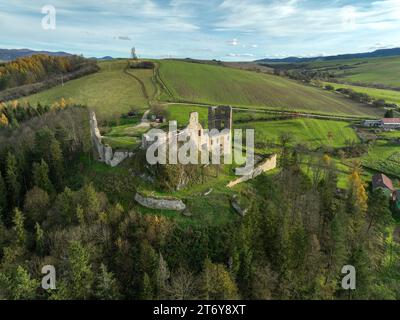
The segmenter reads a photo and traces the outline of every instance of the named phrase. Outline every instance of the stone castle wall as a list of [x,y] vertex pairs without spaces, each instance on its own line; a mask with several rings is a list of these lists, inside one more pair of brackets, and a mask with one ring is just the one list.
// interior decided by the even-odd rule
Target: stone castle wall
[[277,154],[273,154],[273,155],[256,165],[254,169],[248,174],[230,182],[227,186],[228,188],[232,188],[236,185],[255,178],[265,172],[275,169],[277,166]]
[[186,209],[186,205],[184,204],[182,200],[176,199],[168,199],[149,197],[145,197],[138,193],[137,192],[134,199],[141,205],[148,208],[152,209],[163,210],[182,211]]
[[92,111],[90,114],[90,123],[91,135],[92,141],[94,145],[99,158],[97,159],[101,162],[103,162],[112,167],[119,165],[123,161],[129,157],[133,156],[133,152],[123,151],[117,151],[113,152],[113,150],[110,146],[102,144],[102,137],[99,130],[97,121],[95,113]]

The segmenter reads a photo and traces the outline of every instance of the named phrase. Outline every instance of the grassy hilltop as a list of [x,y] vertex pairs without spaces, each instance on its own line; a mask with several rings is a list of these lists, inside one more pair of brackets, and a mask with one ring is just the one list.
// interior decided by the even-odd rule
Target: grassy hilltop
[[336,94],[328,92],[281,77],[265,74],[212,65],[192,63],[178,61],[162,60],[160,64],[160,76],[172,97],[165,94],[161,97],[180,101],[213,104],[230,104],[236,106],[266,108],[327,114],[355,116],[380,116],[381,110],[352,102]]
[[158,99],[162,101],[183,101],[191,103],[220,104],[228,104],[241,107],[306,112],[312,113],[364,117],[378,117],[382,115],[382,110],[353,102],[337,94],[329,92],[281,77],[226,67],[204,64],[165,60],[158,61],[158,82],[155,78],[153,70],[126,69],[127,60],[99,61],[100,72],[71,81],[64,84],[22,99],[31,103],[51,104],[63,98],[87,105],[95,110],[99,118],[112,118],[133,108],[144,110],[149,108],[149,101]]
[[400,87],[400,57],[395,57],[379,58],[359,59],[341,60],[343,61],[316,62],[305,64],[306,67],[312,69],[316,69],[328,71],[333,73],[340,79],[344,81],[362,83],[367,85],[376,84],[380,84],[395,87]]
[[[97,73],[74,80],[42,92],[20,100],[26,100],[33,104],[40,102],[42,104],[51,104],[63,98],[70,99],[74,102],[83,104],[95,110],[98,118],[109,118],[114,115],[119,116],[121,113],[129,111],[132,107],[138,107],[144,109],[148,109],[148,101],[144,95],[140,83],[130,75],[123,71],[127,65],[126,60],[114,60],[110,61],[98,62],[101,70]],[[151,85],[152,70],[140,70],[138,74],[149,86],[149,90],[151,90]]]

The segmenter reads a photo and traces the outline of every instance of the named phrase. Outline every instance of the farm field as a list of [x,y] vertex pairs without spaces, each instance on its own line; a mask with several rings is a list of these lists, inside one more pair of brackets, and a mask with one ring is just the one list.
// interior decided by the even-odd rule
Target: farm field
[[368,155],[362,158],[362,164],[367,168],[381,172],[385,173],[387,175],[400,179],[400,145],[392,143],[389,141],[377,141],[375,146],[373,146]]
[[[323,62],[315,62],[307,64],[307,68],[324,70],[335,73],[339,78],[347,81],[364,83],[365,84],[381,84],[396,87],[400,87],[400,57],[387,57],[385,58],[353,59],[348,60]],[[346,69],[342,69],[344,65]]]
[[394,103],[400,105],[400,91],[382,89],[370,88],[366,87],[335,83],[329,82],[323,82],[323,85],[332,85],[335,89],[335,90],[339,88],[345,88],[354,90],[356,92],[368,94],[370,96],[375,99],[382,99],[389,103]]
[[234,106],[266,108],[273,109],[315,113],[367,117],[374,117],[381,116],[383,112],[372,107],[352,102],[344,97],[337,96],[333,93],[299,83],[282,77],[212,65],[191,63],[181,61],[161,60],[159,74],[162,81],[172,96],[171,97],[164,93],[161,97],[165,100],[170,100],[184,102],[195,102],[209,104],[229,104]]
[[[334,147],[343,147],[348,140],[358,141],[358,137],[348,122],[336,121],[331,121],[300,118],[302,119],[269,121],[263,122],[254,122],[236,125],[237,128],[248,129],[254,128],[255,132],[255,138],[256,142],[264,142],[268,141],[274,143],[279,143],[279,137],[283,134],[288,133],[293,136],[293,140],[292,144],[301,143],[306,143],[312,148],[317,148],[323,145]],[[329,138],[331,132],[332,136],[332,139]]]
[[[70,99],[75,103],[83,104],[96,111],[98,119],[110,118],[121,114],[128,111],[134,107],[139,108],[143,110],[148,108],[148,101],[144,96],[139,82],[129,75],[123,72],[127,62],[126,60],[117,60],[113,61],[98,62],[101,70],[97,73],[67,82],[63,86],[58,86],[20,100],[27,101],[34,105],[40,102],[42,104],[51,104],[63,98]],[[152,70],[141,70],[137,74],[147,84],[152,74]],[[137,72],[131,70],[128,72]]]
[[172,104],[167,107],[167,109],[169,113],[169,120],[176,120],[179,128],[187,125],[189,121],[189,116],[191,112],[198,112],[199,116],[199,122],[204,126],[202,127],[207,127],[208,117],[208,108],[206,107],[194,106],[187,104],[189,105],[176,105]]
[[[187,125],[189,118],[191,112],[198,112],[199,116],[199,120],[203,127],[207,129],[208,115],[208,107],[204,106],[200,106],[187,104],[168,104],[169,118],[171,120],[177,120],[178,123],[178,127]],[[249,123],[255,121],[260,121],[271,120],[275,118],[280,116],[269,113],[251,111],[233,110],[233,123],[243,123],[241,122]]]

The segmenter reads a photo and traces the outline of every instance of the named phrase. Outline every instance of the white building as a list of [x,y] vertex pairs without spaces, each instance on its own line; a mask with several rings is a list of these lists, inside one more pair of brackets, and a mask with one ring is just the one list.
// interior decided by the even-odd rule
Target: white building
[[363,122],[363,126],[366,127],[371,127],[382,128],[386,130],[396,129],[400,129],[400,118],[382,118],[384,119],[376,120],[367,120]]

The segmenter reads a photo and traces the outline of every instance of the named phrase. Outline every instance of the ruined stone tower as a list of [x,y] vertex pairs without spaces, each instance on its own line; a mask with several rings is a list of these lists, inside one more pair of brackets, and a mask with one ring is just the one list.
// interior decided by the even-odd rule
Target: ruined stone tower
[[213,106],[208,108],[208,128],[209,130],[216,129],[221,131],[225,129],[227,129],[231,130],[232,128],[232,108],[229,106],[216,106],[218,107]]

